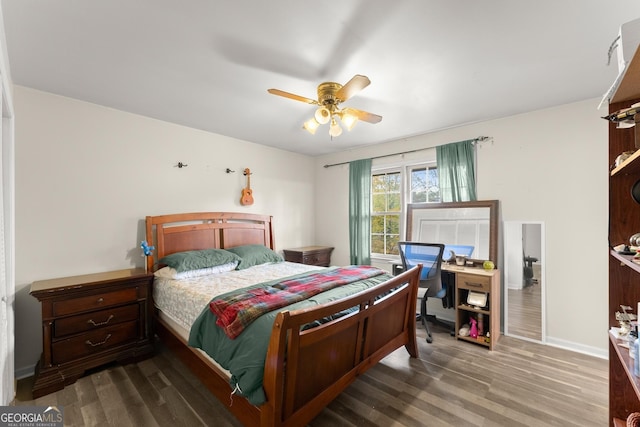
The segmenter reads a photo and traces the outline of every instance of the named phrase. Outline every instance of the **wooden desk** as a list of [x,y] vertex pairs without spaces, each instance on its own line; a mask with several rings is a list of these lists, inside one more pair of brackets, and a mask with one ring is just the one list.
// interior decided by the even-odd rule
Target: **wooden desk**
[[[485,346],[492,350],[500,337],[500,270],[485,270],[481,268],[470,268],[447,265],[447,267],[443,266],[443,270],[455,272],[456,278],[455,283],[456,335],[457,339],[475,343]],[[484,334],[475,338],[460,336],[459,332],[462,325],[466,323],[470,324],[470,317],[477,320],[482,317]],[[467,304],[467,297],[470,291],[483,293],[487,294],[487,306],[479,308]]]
[[[466,267],[443,263],[442,270],[455,274],[454,304],[456,325],[455,330],[457,339],[477,344],[493,349],[500,337],[500,322],[501,318],[500,305],[500,271],[495,269],[489,270],[478,268]],[[460,336],[459,332],[462,325],[470,322],[471,316],[477,320],[480,315],[483,319],[484,335],[476,339],[469,337]],[[470,291],[487,293],[487,306],[482,308],[473,307],[467,304],[467,297]],[[392,261],[392,274],[397,274],[403,270],[401,261]]]

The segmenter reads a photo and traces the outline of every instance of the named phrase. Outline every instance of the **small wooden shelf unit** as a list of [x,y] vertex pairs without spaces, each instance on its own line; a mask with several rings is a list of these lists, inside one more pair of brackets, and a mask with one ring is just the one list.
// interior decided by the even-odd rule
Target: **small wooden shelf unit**
[[[500,275],[499,270],[485,270],[474,268],[465,268],[464,271],[456,272],[456,287],[455,291],[456,309],[456,338],[488,347],[492,351],[500,336]],[[471,316],[476,319],[482,314],[484,333],[476,338],[468,336],[461,336],[459,332],[463,324],[469,324]],[[487,305],[481,308],[477,308],[466,303],[469,291],[481,292],[487,294]]]

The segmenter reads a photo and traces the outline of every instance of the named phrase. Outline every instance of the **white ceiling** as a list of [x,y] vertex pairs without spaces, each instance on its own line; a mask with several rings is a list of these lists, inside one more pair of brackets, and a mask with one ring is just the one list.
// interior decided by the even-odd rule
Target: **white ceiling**
[[[394,140],[447,128],[601,96],[617,76],[617,57],[607,67],[607,54],[621,24],[640,17],[640,3],[636,0],[457,0],[344,0],[340,1],[270,0],[1,0],[13,83],[158,119],[308,155],[316,155]],[[354,74],[368,75],[372,84],[343,104],[384,116],[380,124],[358,123],[353,130],[331,140],[326,124],[313,136],[300,127],[313,114],[314,106],[266,93],[271,87],[315,99],[317,85],[325,80],[345,84]]]

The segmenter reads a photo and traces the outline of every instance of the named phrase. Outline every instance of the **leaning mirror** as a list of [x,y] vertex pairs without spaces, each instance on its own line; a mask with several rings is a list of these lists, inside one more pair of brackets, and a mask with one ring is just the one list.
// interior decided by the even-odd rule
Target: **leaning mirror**
[[498,232],[499,216],[497,200],[484,201],[408,204],[406,238],[410,241],[441,243],[452,245],[466,245],[473,246],[473,251],[469,258],[481,260],[492,260],[497,268],[498,262]]
[[505,279],[504,306],[504,329],[505,335],[541,342],[545,342],[545,256],[544,223],[529,221],[505,221],[503,225],[504,243],[504,275]]

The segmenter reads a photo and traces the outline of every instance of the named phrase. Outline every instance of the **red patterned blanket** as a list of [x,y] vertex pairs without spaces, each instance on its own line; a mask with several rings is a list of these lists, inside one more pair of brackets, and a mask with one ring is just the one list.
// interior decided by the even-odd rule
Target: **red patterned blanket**
[[303,300],[330,289],[357,281],[373,277],[385,273],[383,270],[369,266],[348,266],[281,281],[275,284],[249,289],[243,289],[226,294],[211,301],[209,305],[211,310],[217,317],[216,324],[221,327],[229,338],[234,339],[252,322],[263,314]]

